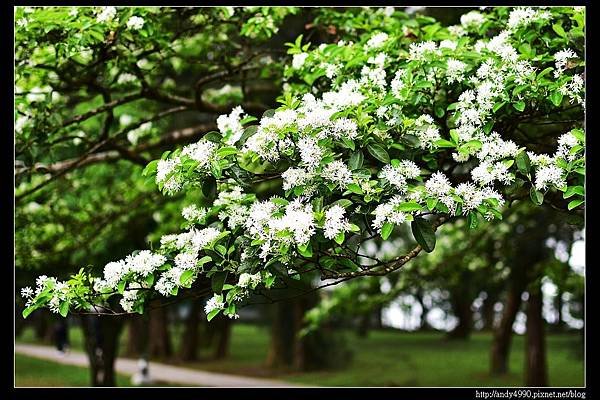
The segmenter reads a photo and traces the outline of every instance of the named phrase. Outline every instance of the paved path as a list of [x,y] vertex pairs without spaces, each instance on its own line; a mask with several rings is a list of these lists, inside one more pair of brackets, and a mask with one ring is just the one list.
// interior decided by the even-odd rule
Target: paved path
[[[173,366],[150,361],[149,371],[152,378],[158,381],[190,386],[240,387],[292,387],[297,385],[283,381],[239,376],[219,373],[208,372],[192,369]],[[88,367],[88,360],[85,352],[73,351],[66,355],[59,355],[54,347],[28,344],[15,344],[15,352],[20,354],[64,364]],[[116,362],[116,371],[123,374],[132,375],[138,372],[137,359],[118,358]]]

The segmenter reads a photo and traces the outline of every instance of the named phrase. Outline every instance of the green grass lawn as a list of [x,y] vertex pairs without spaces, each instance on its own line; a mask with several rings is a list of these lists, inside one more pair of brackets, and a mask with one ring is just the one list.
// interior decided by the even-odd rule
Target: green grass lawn
[[[15,387],[74,387],[89,386],[90,382],[90,378],[88,369],[82,367],[66,365],[27,356],[15,354]],[[117,386],[130,386],[130,379],[128,376],[117,374]]]
[[[469,341],[447,341],[442,333],[412,333],[389,330],[372,331],[366,339],[357,338],[351,331],[344,334],[354,353],[353,360],[343,369],[323,372],[293,373],[269,370],[264,365],[268,349],[269,331],[263,327],[238,323],[234,325],[229,358],[221,361],[210,360],[207,353],[203,351],[204,361],[177,365],[218,372],[274,378],[317,386],[523,386],[524,336],[514,335],[510,360],[510,374],[503,377],[490,377],[488,373],[491,333],[475,333]],[[583,359],[577,356],[575,351],[580,339],[576,334],[551,334],[547,336],[549,379],[551,386],[584,386],[584,368]],[[82,349],[81,333],[73,328],[70,334],[73,349]],[[29,330],[18,341],[33,342],[33,336]],[[122,346],[127,341],[125,332],[122,338]]]

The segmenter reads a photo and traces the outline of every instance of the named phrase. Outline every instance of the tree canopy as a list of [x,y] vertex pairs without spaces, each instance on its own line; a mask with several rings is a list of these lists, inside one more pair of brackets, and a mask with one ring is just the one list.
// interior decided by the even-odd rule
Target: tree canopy
[[[264,293],[298,279],[319,280],[316,288],[362,277],[384,276],[399,270],[424,252],[446,254],[444,235],[456,236],[453,241],[466,243],[467,230],[483,226],[490,235],[508,235],[507,223],[499,222],[525,201],[580,217],[584,209],[585,149],[584,11],[582,7],[511,8],[499,7],[465,13],[458,25],[446,26],[431,17],[410,15],[394,9],[317,10],[313,23],[321,33],[318,40],[302,35],[287,43],[287,53],[272,51],[270,39],[282,23],[299,11],[291,7],[142,8],[88,7],[17,8],[16,116],[17,216],[25,227],[16,252],[32,252],[28,265],[49,263],[34,256],[48,246],[68,253],[83,268],[88,262],[76,243],[61,242],[63,228],[38,210],[50,211],[60,219],[77,219],[73,229],[86,237],[96,236],[98,214],[110,221],[121,211],[127,214],[122,226],[133,223],[137,207],[164,209],[148,249],[142,247],[120,260],[107,260],[101,271],[84,268],[65,280],[38,276],[35,287],[21,290],[27,302],[24,316],[43,306],[64,316],[70,312],[143,313],[152,298],[212,295],[205,308],[209,320],[221,313],[233,318],[252,292]],[[367,254],[369,244],[400,240],[407,249],[403,254]],[[260,94],[265,84],[281,84],[277,105],[263,104]],[[116,227],[99,241],[106,245],[128,234]],[[48,189],[54,185],[72,185],[67,197]],[[165,134],[166,121],[177,116],[175,129]],[[172,216],[179,210],[185,221],[178,227]],[[478,251],[478,247],[466,245],[465,253]],[[117,169],[102,164],[115,160]]]

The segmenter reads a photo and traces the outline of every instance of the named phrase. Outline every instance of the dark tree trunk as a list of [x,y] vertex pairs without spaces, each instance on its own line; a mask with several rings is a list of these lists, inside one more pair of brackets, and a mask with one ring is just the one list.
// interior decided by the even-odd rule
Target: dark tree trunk
[[377,329],[382,329],[383,327],[383,307],[382,305],[378,305],[375,309],[375,313],[374,328]]
[[217,319],[213,320],[216,325],[217,332],[216,343],[214,354],[214,359],[223,359],[227,357],[229,353],[229,349],[231,333],[231,319],[221,314]]
[[123,325],[123,318],[112,316],[88,315],[82,317],[81,324],[84,335],[86,352],[90,363],[91,386],[116,386],[116,379],[114,365],[118,352],[118,341]]
[[470,297],[462,290],[460,290],[453,294],[452,299],[453,309],[454,313],[458,319],[458,324],[448,335],[448,339],[456,339],[465,340],[469,338],[472,330],[473,320],[473,313],[471,307],[472,302]]
[[184,361],[194,361],[198,359],[198,352],[200,335],[199,331],[200,315],[202,308],[202,303],[199,301],[192,301],[190,308],[190,313],[184,324],[184,330],[181,345],[179,351],[179,358]]
[[564,324],[562,312],[563,305],[562,294],[563,296],[563,291],[559,286],[557,293],[556,299],[557,319],[555,326],[556,328],[560,329],[564,328],[565,322]]
[[295,332],[293,320],[293,316],[290,310],[292,306],[290,301],[282,301],[274,304],[272,312],[271,335],[269,349],[266,362],[268,367],[273,368],[288,367],[292,365],[294,354],[293,350],[295,338]]
[[486,331],[490,331],[494,329],[494,325],[495,313],[494,307],[498,299],[497,294],[490,291],[488,291],[487,296],[483,303],[481,310],[481,315],[483,323],[482,330]]
[[371,319],[372,315],[367,313],[368,314],[361,315],[358,323],[358,327],[356,331],[358,337],[365,338],[368,336],[369,329],[371,324]]
[[542,314],[543,306],[543,295],[541,289],[541,285],[538,283],[533,285],[529,293],[527,312],[526,334],[525,381],[525,385],[537,387],[548,386],[548,379],[545,342],[544,323]]
[[166,307],[160,307],[157,303],[154,309],[151,310],[149,314],[149,351],[150,357],[165,358],[169,358],[172,354],[172,349],[167,312]]
[[491,351],[491,373],[496,375],[501,374],[506,374],[508,371],[508,359],[512,337],[512,327],[521,304],[521,290],[513,286],[508,292],[503,312],[502,318],[498,327],[494,333]]
[[139,357],[143,355],[144,351],[144,342],[143,337],[147,334],[145,331],[147,327],[144,322],[143,316],[139,315],[132,315],[127,318],[127,340],[127,345],[125,349],[125,356],[130,357]]

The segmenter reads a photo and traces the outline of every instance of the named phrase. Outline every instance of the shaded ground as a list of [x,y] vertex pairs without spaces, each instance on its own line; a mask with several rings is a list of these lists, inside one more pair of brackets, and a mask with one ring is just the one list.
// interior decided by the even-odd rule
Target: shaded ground
[[[476,333],[469,341],[461,342],[446,341],[442,333],[410,333],[391,330],[372,331],[367,339],[359,339],[351,332],[343,334],[354,353],[353,361],[343,369],[325,372],[293,373],[269,370],[264,365],[268,348],[269,332],[265,327],[237,323],[233,327],[230,356],[227,360],[216,361],[208,359],[208,352],[202,351],[203,361],[176,365],[178,366],[231,374],[273,378],[310,385],[331,386],[523,386],[524,346],[524,337],[515,335],[510,358],[511,374],[500,378],[488,376],[491,333]],[[584,385],[584,363],[580,356],[581,340],[578,334],[550,334],[548,338],[549,381],[552,386],[576,387]],[[73,329],[70,336],[74,349],[82,349],[80,332]],[[29,330],[20,340],[31,342],[33,337]],[[124,334],[122,342],[123,347],[127,340]]]

